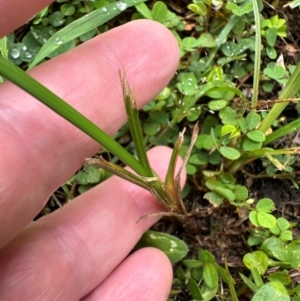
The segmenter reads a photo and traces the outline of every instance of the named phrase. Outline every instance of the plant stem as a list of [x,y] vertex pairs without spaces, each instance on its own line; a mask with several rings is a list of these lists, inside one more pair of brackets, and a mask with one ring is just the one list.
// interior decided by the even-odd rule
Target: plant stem
[[252,110],[255,110],[257,103],[258,99],[259,87],[260,69],[261,61],[261,40],[260,19],[260,15],[259,11],[258,2],[257,0],[253,0],[252,2],[254,15],[255,23],[255,59],[254,64],[253,85],[252,106],[254,109]]

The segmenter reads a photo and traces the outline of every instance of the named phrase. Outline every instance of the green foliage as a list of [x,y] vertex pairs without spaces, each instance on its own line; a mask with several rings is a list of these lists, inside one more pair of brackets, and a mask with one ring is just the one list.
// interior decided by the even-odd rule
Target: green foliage
[[[254,160],[261,160],[264,170],[260,176],[293,178],[298,148],[273,149],[271,143],[300,129],[299,119],[282,126],[278,119],[288,101],[298,96],[300,67],[285,63],[283,57],[277,53],[278,40],[286,38],[288,30],[286,20],[279,17],[278,12],[269,8],[272,16],[267,19],[263,13],[263,1],[237,0],[222,1],[202,0],[187,1],[185,7],[172,6],[169,2],[157,1],[146,3],[142,0],[105,1],[57,0],[54,5],[46,7],[27,24],[29,31],[20,36],[15,32],[0,41],[0,53],[16,65],[20,65],[25,69],[69,50],[103,32],[126,21],[144,18],[157,21],[169,28],[177,39],[181,55],[178,73],[167,87],[154,99],[142,109],[142,123],[139,129],[132,124],[120,130],[116,137],[123,137],[131,128],[136,149],[130,148],[130,152],[137,154],[138,159],[146,168],[136,167],[143,176],[149,177],[152,190],[155,177],[148,165],[142,146],[163,145],[176,146],[179,131],[185,126],[187,130],[176,155],[184,157],[191,151],[186,168],[187,172],[204,192],[204,198],[215,207],[220,207],[225,203],[248,210],[250,224],[247,242],[252,251],[244,255],[243,262],[250,272],[250,276],[240,275],[244,282],[253,292],[253,300],[300,300],[300,288],[289,274],[289,270],[300,268],[300,241],[293,239],[292,224],[283,217],[278,217],[274,214],[276,207],[272,200],[266,198],[259,200],[253,208],[254,200],[248,198],[248,189],[235,178],[235,173]],[[194,300],[211,300],[221,293],[220,283],[225,282],[225,291],[229,287],[232,301],[237,301],[234,282],[228,270],[217,264],[214,257],[209,251],[199,250],[197,258],[184,260],[177,270],[175,282],[184,287],[187,282],[187,294]],[[175,238],[163,234],[148,232],[138,245],[154,245],[166,252],[172,262],[181,260],[187,252],[186,246]],[[78,173],[76,177],[78,192],[82,193],[107,178],[111,174],[96,166],[86,165]],[[125,173],[123,169],[110,164],[110,168],[120,176],[145,188],[140,178]],[[277,104],[270,110],[272,103],[267,99],[282,89]],[[200,121],[200,133],[193,138],[190,131],[196,121]],[[266,98],[263,108],[259,107],[258,96]],[[295,0],[285,4],[293,8],[297,6],[299,1]],[[132,6],[126,18],[121,13]],[[195,137],[195,146],[192,152],[189,146]],[[277,267],[277,272],[268,272],[273,267]],[[268,134],[272,125],[273,133]],[[138,112],[133,112],[135,119]],[[248,85],[242,85],[246,80]]]
[[[250,232],[251,234],[248,239],[249,246],[256,246],[260,250],[245,254],[243,261],[244,265],[250,270],[252,277],[247,277],[241,273],[240,276],[248,287],[255,293],[252,300],[263,300],[260,298],[266,298],[266,300],[270,300],[276,296],[282,300],[291,300],[290,297],[297,298],[299,290],[290,290],[290,286],[292,282],[290,275],[288,273],[288,269],[300,267],[300,257],[297,252],[300,248],[300,240],[293,240],[291,228],[291,224],[286,219],[281,217],[277,218],[270,213],[275,209],[275,204],[269,199],[265,198],[260,200],[255,207],[255,211],[250,211],[249,218],[254,227]],[[269,274],[266,283],[263,278],[269,269],[275,266],[279,268],[274,272]]]
[[136,246],[137,250],[144,247],[154,247],[159,249],[163,251],[168,257],[172,263],[174,263],[184,258],[188,252],[188,248],[185,243],[181,240],[173,236],[164,233],[148,230],[142,237]]
[[183,260],[182,266],[177,269],[175,281],[183,287],[187,284],[188,290],[189,288],[189,293],[194,300],[204,300],[208,301],[213,299],[217,295],[221,288],[219,287],[220,279],[226,283],[230,282],[235,283],[231,276],[227,273],[225,269],[216,263],[215,257],[208,250],[199,249],[198,252],[197,259],[189,259]]

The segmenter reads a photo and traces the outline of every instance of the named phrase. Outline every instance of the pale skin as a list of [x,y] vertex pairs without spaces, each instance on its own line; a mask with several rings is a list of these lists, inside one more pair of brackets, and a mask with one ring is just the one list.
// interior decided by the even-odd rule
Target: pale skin
[[[145,248],[127,256],[143,233],[157,221],[158,217],[148,218],[136,223],[141,216],[163,210],[149,193],[121,179],[114,177],[77,198],[60,209],[32,223],[33,218],[38,214],[51,194],[81,166],[85,158],[91,157],[99,149],[99,145],[30,96],[7,81],[0,86],[0,140],[2,145],[0,160],[0,292],[1,300],[102,300],[116,300],[163,301],[167,299],[172,279],[172,268],[166,256],[157,249]],[[125,70],[129,82],[135,89],[138,106],[142,107],[156,95],[170,80],[177,68],[179,53],[176,41],[170,32],[159,24],[149,21],[136,21],[112,30],[67,53],[41,65],[29,73],[111,134],[115,133],[126,120],[118,72],[121,67]],[[0,37],[14,30],[51,1],[41,0],[0,0]],[[167,147],[153,148],[149,153],[151,164],[158,174],[164,175],[171,152]]]

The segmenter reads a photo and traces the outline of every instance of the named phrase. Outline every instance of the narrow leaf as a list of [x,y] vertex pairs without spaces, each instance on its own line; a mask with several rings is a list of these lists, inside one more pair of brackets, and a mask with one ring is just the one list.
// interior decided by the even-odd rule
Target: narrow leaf
[[137,109],[134,92],[130,87],[127,80],[125,73],[120,73],[120,77],[122,86],[123,96],[124,101],[130,130],[131,134],[135,147],[138,159],[142,164],[147,171],[147,175],[142,175],[145,176],[151,177],[155,176],[153,170],[151,169],[144,144],[144,139]]

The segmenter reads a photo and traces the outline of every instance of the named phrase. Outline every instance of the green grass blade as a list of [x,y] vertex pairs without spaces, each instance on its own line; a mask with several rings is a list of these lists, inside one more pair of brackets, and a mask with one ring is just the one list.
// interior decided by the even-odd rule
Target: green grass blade
[[148,177],[153,177],[154,175],[149,163],[146,151],[144,144],[144,139],[140,122],[139,118],[138,111],[136,104],[134,92],[130,87],[126,79],[126,75],[122,73],[120,75],[123,93],[123,97],[125,105],[130,131],[135,147],[138,159],[142,164],[148,171]]
[[112,153],[139,174],[146,177],[148,176],[148,170],[124,148],[92,122],[52,92],[21,70],[1,57],[0,58],[0,75],[1,75],[15,84],[39,100],[55,112],[67,120],[92,138],[102,145],[106,149]]
[[[5,36],[1,38],[0,39],[0,56],[3,56],[7,61],[8,57],[8,48],[7,37]],[[4,80],[0,75],[0,82],[1,84]]]
[[184,141],[184,135],[183,137],[184,131],[179,133],[179,136],[176,141],[174,146],[172,154],[170,160],[169,164],[168,169],[165,180],[165,185],[168,190],[174,189],[175,179],[175,173],[176,165],[178,158],[180,154],[180,151]]
[[39,52],[29,66],[29,69],[32,68],[40,62],[50,54],[62,45],[84,34],[89,31],[98,27],[104,24],[110,20],[118,15],[126,9],[139,3],[147,1],[148,0],[124,0],[122,1],[118,1],[109,4],[104,7],[97,9],[86,15],[74,21],[65,27],[54,34],[42,47]]
[[1,38],[0,39],[0,55],[2,55],[6,60],[8,57],[8,46],[7,37],[5,36]]
[[293,133],[299,130],[300,130],[300,119],[297,119],[287,124],[276,130],[272,133],[266,136],[266,140],[263,143],[264,146],[283,137]]

